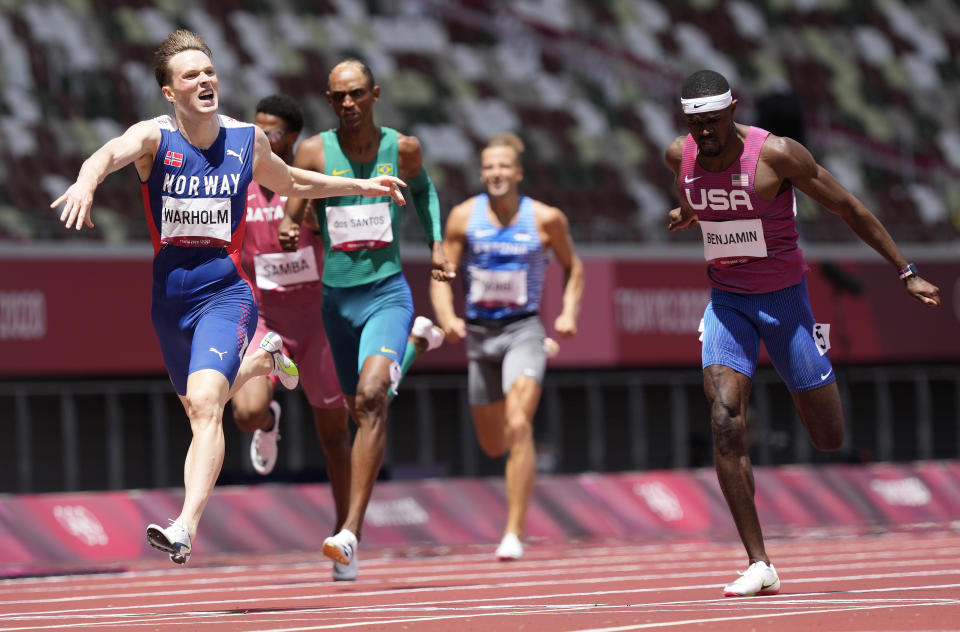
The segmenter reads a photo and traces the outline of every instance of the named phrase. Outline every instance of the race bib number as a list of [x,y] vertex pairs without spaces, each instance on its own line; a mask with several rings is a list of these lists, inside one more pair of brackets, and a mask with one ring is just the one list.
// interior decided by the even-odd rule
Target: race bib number
[[527,278],[525,269],[513,270],[490,270],[473,267],[470,269],[471,281],[469,295],[470,302],[476,305],[501,306],[520,306],[525,304],[527,300]]
[[393,242],[393,236],[389,202],[380,202],[366,205],[330,206],[326,207],[326,216],[331,249],[346,251],[383,248]]
[[767,251],[761,219],[757,219],[722,221],[699,221],[703,234],[704,256],[707,261],[716,261],[721,264],[739,263],[747,259],[766,258]]
[[231,240],[231,210],[229,198],[177,198],[163,195],[161,217],[161,242],[181,246],[227,246]]
[[257,286],[263,290],[275,290],[282,286],[286,287],[319,281],[320,278],[313,246],[308,246],[295,252],[262,253],[254,256],[254,261]]
[[817,347],[820,356],[825,355],[831,347],[830,340],[830,324],[815,323],[813,330],[811,332]]

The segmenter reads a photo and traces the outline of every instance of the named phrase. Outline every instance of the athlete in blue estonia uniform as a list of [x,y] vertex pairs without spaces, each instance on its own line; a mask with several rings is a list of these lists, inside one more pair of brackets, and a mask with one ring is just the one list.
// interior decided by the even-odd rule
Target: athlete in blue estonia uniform
[[190,144],[175,127],[167,115],[155,119],[161,130],[161,140],[149,179],[142,184],[148,223],[155,251],[151,317],[170,378],[178,394],[185,395],[188,375],[202,369],[215,369],[223,374],[232,385],[248,342],[253,336],[257,323],[256,303],[252,289],[240,266],[240,252],[245,226],[246,190],[252,178],[253,126],[220,115],[220,136],[208,149],[202,150]]
[[526,290],[523,302],[499,301],[486,301],[470,292],[466,298],[465,312],[467,319],[497,320],[538,314],[547,261],[534,218],[531,197],[521,195],[516,222],[506,227],[494,226],[487,213],[490,201],[484,192],[474,197],[474,210],[470,217],[467,229],[470,247],[465,264],[465,287],[470,289],[477,269],[489,271],[524,271]]
[[540,312],[547,251],[552,252],[564,273],[562,310],[553,322],[557,334],[566,338],[575,335],[583,290],[583,266],[576,254],[567,219],[561,210],[521,195],[523,141],[513,133],[504,133],[490,138],[480,155],[480,170],[485,192],[454,206],[447,219],[443,246],[451,266],[463,265],[466,276],[466,320],[457,316],[450,285],[431,282],[430,294],[437,320],[450,342],[466,340],[468,361],[468,396],[477,438],[484,453],[495,458],[507,454],[505,477],[507,516],[503,537],[494,555],[501,560],[515,560],[523,557],[523,538],[536,475],[536,452],[534,443],[533,418],[540,399],[546,363],[547,342]]

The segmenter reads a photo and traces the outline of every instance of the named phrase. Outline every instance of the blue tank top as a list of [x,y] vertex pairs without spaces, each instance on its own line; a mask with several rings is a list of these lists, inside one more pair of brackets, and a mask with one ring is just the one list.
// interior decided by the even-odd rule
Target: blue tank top
[[245,278],[240,267],[240,256],[244,230],[247,189],[252,179],[252,160],[255,126],[220,115],[220,133],[212,145],[204,150],[189,143],[181,134],[170,117],[165,115],[154,119],[161,131],[161,139],[149,178],[142,185],[146,216],[155,252],[154,270],[155,282],[162,283],[173,269],[189,269],[190,284],[198,290],[212,290]]
[[517,218],[510,226],[498,227],[491,222],[488,214],[489,202],[486,193],[474,197],[474,205],[466,231],[465,267],[466,319],[495,320],[538,312],[547,261],[536,226],[531,198],[521,196]]

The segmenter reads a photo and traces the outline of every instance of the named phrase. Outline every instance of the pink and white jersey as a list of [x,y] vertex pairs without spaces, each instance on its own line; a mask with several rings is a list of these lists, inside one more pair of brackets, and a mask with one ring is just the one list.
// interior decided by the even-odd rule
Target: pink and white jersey
[[258,183],[252,181],[247,190],[246,213],[246,232],[243,242],[243,267],[255,286],[259,300],[264,292],[287,292],[314,286],[319,293],[323,259],[323,246],[319,236],[307,227],[302,227],[299,250],[295,252],[288,252],[281,249],[277,235],[278,226],[283,218],[286,197],[273,193],[269,199]]
[[761,150],[769,132],[756,127],[749,127],[740,158],[724,171],[714,172],[705,169],[697,162],[698,148],[692,136],[688,134],[684,146],[677,192],[698,216],[702,233],[708,278],[713,287],[731,292],[753,294],[770,292],[800,283],[807,268],[797,243],[798,237],[795,218],[796,204],[792,186],[770,201],[760,200],[754,188],[756,171]]

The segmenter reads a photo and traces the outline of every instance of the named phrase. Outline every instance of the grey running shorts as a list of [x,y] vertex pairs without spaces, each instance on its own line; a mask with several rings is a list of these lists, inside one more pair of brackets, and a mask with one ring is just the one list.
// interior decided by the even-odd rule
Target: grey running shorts
[[523,375],[542,383],[546,367],[546,355],[543,348],[543,342],[546,334],[538,314],[532,314],[521,319],[498,326],[487,324],[468,323],[466,340],[468,360],[468,383],[469,401],[471,405],[484,405],[503,400],[515,380]]

